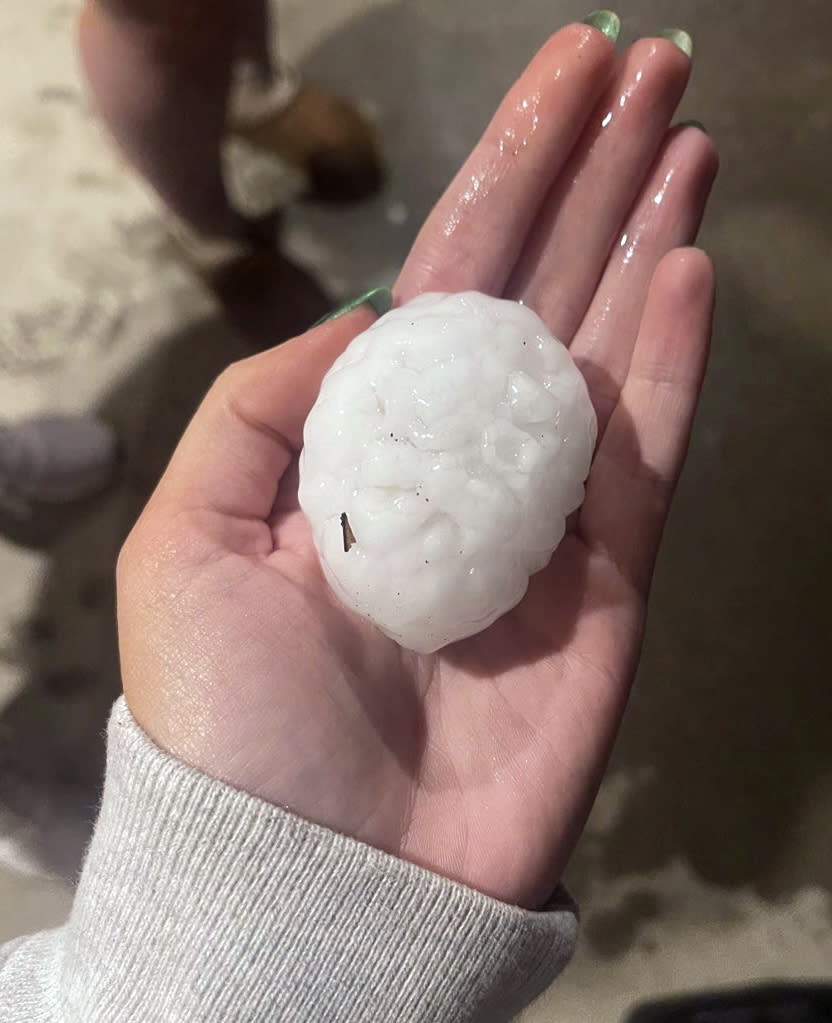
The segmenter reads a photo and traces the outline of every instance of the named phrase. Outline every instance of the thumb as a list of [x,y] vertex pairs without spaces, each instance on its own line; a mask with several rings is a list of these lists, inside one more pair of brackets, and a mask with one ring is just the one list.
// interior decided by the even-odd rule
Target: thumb
[[392,306],[391,291],[381,287],[365,294],[343,306],[309,331],[279,346],[230,365],[216,380],[189,424],[157,488],[153,502],[163,502],[175,511],[204,509],[229,517],[267,519],[275,502],[280,479],[302,444],[303,425],[319,391],[324,374],[352,339]]

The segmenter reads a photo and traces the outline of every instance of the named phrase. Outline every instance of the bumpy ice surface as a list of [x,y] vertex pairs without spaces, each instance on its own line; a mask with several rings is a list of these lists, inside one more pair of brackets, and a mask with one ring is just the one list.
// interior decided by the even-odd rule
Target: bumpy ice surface
[[426,294],[388,313],[352,341],[324,378],[318,399],[306,422],[300,466],[300,503],[310,522],[324,573],[341,602],[368,618],[403,646],[425,653],[480,631],[519,602],[527,588],[529,576],[546,566],[564,533],[566,517],[581,504],[596,436],[596,420],[584,381],[566,349],[527,306],[471,292],[450,295]]

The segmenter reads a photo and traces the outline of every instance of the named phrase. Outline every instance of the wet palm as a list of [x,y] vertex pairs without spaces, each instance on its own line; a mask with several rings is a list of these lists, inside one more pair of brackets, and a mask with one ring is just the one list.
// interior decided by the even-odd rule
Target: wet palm
[[636,664],[650,574],[673,484],[680,470],[705,361],[713,291],[711,267],[702,253],[683,248],[694,236],[716,168],[712,146],[699,130],[666,128],[689,74],[687,58],[667,41],[642,40],[617,63],[610,43],[595,29],[572,25],[552,38],[524,73],[419,235],[395,289],[399,301],[425,290],[476,289],[526,300],[571,348],[587,378],[602,430],[583,507],[547,569],[534,577],[523,603],[483,633],[427,657],[408,653],[337,603],[323,580],[296,494],[296,457],[305,417],[332,358],[373,318],[364,307],[226,371],[203,403],[127,545],[120,565],[119,612],[125,690],[134,715],[158,743],[201,769],[307,817],[432,868],[507,901],[539,906],[554,886],[579,833],[603,770]]

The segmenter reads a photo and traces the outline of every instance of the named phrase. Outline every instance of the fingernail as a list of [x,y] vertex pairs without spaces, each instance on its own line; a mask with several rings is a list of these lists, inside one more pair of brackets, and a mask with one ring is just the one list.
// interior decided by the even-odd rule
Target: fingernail
[[706,134],[709,134],[703,123],[694,119],[690,119],[679,123],[680,128],[692,127],[696,128]]
[[591,12],[584,20],[584,24],[587,24],[601,31],[611,42],[615,43],[618,37],[620,29],[620,20],[618,15],[613,11],[604,9],[600,9]]
[[365,304],[369,305],[378,316],[382,316],[392,308],[392,294],[389,288],[381,287],[372,289],[349,301],[321,318],[312,325],[314,327],[339,317]]
[[667,28],[658,33],[660,37],[668,40],[678,47],[689,59],[692,59],[693,45],[691,37],[686,31],[676,28]]

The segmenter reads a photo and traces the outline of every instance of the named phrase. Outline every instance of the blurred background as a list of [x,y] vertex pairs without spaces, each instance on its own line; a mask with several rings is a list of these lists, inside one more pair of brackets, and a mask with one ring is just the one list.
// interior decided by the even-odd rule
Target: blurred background
[[[679,116],[703,121],[722,153],[722,168],[700,241],[714,257],[719,278],[715,344],[692,446],[659,561],[643,662],[610,772],[567,879],[584,912],[580,951],[561,981],[522,1017],[529,1021],[617,1021],[644,998],[769,978],[832,978],[832,633],[828,584],[832,561],[832,26],[827,1],[625,0],[621,44],[668,26],[684,26],[694,38],[694,75]],[[99,411],[124,437],[128,456],[120,483],[104,496],[52,516],[0,522],[0,940],[62,920],[95,810],[107,711],[119,687],[113,616],[115,555],[196,403],[218,370],[265,340],[234,318],[181,258],[152,199],[115,155],[86,98],[74,55],[78,0],[32,0],[0,5],[0,406],[9,418],[46,410]],[[346,207],[303,200],[291,172],[228,155],[240,195],[284,194],[284,249],[308,274],[309,306],[392,280],[422,219],[481,131],[501,94],[550,32],[589,9],[566,0],[403,0],[280,0],[280,51],[306,76],[350,97],[378,127],[389,172],[380,195]],[[287,332],[278,316],[268,328],[276,341]]]

